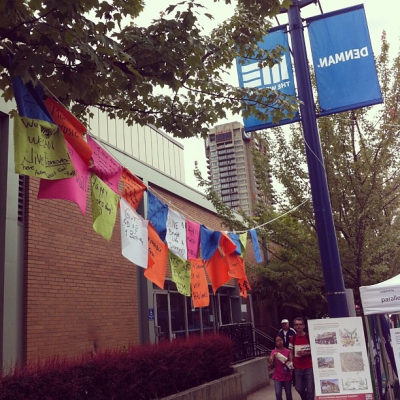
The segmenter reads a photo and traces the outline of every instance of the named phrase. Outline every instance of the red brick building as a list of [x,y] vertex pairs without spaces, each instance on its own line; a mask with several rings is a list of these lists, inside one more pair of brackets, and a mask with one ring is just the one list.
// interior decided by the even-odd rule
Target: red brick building
[[[120,221],[118,215],[111,240],[107,241],[93,230],[90,195],[87,202],[87,210],[84,216],[76,204],[64,200],[37,200],[39,179],[14,174],[12,122],[9,118],[10,104],[0,104],[0,184],[3,189],[0,194],[0,286],[2,302],[0,315],[2,326],[0,338],[3,367],[11,367],[14,363],[55,355],[76,355],[111,348],[122,348],[127,345],[173,339],[177,337],[214,331],[222,324],[252,320],[251,295],[246,302],[238,296],[236,284],[233,280],[212,295],[209,308],[194,309],[189,298],[178,293],[174,284],[168,276],[162,291],[144,277],[142,270],[121,255]],[[123,165],[140,178],[173,209],[211,229],[221,230],[220,221],[213,208],[200,193],[159,169],[134,157],[116,146],[103,142],[104,147]],[[145,216],[147,203],[143,200],[138,210]],[[172,161],[164,162],[171,169]],[[171,138],[171,146],[177,145]],[[174,157],[176,149],[169,156]]]

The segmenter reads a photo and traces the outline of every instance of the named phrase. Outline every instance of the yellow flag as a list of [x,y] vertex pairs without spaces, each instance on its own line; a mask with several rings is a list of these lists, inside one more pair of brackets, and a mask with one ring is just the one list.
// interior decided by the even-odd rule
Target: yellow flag
[[240,233],[239,238],[242,248],[241,257],[244,258],[245,258],[246,249],[247,245],[247,232],[245,232],[241,234]]
[[92,207],[93,229],[107,240],[111,239],[116,219],[119,196],[100,179],[95,175],[91,173],[91,187]]
[[176,284],[178,292],[186,296],[190,297],[190,288],[191,270],[191,266],[189,262],[177,256],[169,250],[168,254],[172,275],[172,281]]
[[22,175],[26,175],[34,177],[39,177],[43,179],[54,180],[68,178],[75,176],[75,170],[69,155],[63,133],[59,130],[58,126],[49,122],[41,120],[23,117],[16,115],[14,117],[14,144],[15,166],[15,172]]

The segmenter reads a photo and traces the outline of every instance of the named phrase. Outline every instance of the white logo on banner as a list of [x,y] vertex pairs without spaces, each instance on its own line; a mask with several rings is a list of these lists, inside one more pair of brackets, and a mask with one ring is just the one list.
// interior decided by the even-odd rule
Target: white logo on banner
[[352,49],[331,55],[321,58],[319,58],[319,62],[318,66],[319,68],[328,67],[336,64],[340,62],[346,62],[350,60],[357,59],[369,56],[368,49],[365,45],[365,47],[358,49]]
[[259,68],[257,62],[251,64],[245,65],[240,66],[242,75],[243,83],[243,87],[262,87],[267,86],[274,90],[281,89],[285,87],[289,86],[290,82],[286,82],[289,78],[289,72],[286,57],[285,55],[280,62],[271,68],[267,67]]

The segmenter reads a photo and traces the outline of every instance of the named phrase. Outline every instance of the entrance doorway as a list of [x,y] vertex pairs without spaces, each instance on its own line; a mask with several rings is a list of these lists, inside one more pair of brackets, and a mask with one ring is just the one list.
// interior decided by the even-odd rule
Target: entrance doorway
[[155,326],[155,339],[156,343],[165,340],[171,341],[177,338],[183,338],[194,335],[201,335],[217,332],[220,326],[234,322],[241,322],[233,316],[238,315],[238,310],[234,310],[238,305],[240,313],[240,305],[238,301],[237,296],[233,295],[234,288],[224,288],[224,293],[210,294],[210,303],[208,307],[194,308],[190,297],[184,296],[177,291],[154,290]]

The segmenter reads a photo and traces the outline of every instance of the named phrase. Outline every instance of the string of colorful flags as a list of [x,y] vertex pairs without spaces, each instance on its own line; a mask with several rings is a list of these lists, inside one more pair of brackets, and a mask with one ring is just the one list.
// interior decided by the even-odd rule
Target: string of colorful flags
[[[170,265],[172,276],[179,292],[186,296],[192,296],[194,307],[203,307],[209,305],[209,295],[206,272],[214,292],[232,278],[237,278],[240,296],[247,297],[247,291],[251,289],[246,275],[244,259],[249,232],[256,260],[261,263],[262,259],[257,233],[258,229],[303,205],[308,199],[293,209],[278,217],[246,231],[234,232],[214,231],[172,209],[138,178],[123,166],[88,133],[84,125],[73,116],[61,103],[45,95],[40,85],[34,87],[31,82],[25,83],[18,77],[13,79],[13,86],[18,112],[14,117],[15,172],[19,174],[40,178],[38,199],[60,199],[75,202],[80,208],[83,215],[86,211],[86,201],[89,188],[91,192],[93,229],[107,240],[112,238],[118,207],[120,211],[122,255],[133,263],[143,268],[145,277],[163,290],[166,273],[167,261]],[[136,211],[145,191],[147,192],[147,220],[140,216]],[[119,182],[124,189],[119,193]]]
[[[14,135],[15,173],[40,178],[37,199],[56,199],[74,201],[81,209],[83,215],[86,211],[86,201],[89,188],[91,193],[93,229],[107,240],[111,239],[115,225],[118,207],[120,212],[122,255],[134,264],[143,268],[145,277],[163,290],[168,261],[170,265],[172,278],[181,294],[192,297],[194,307],[203,307],[209,305],[209,295],[206,272],[214,292],[232,278],[237,278],[240,296],[247,297],[247,291],[251,289],[245,271],[245,258],[248,232],[251,239],[256,260],[261,263],[262,259],[256,230],[271,221],[246,231],[238,232],[214,231],[172,209],[138,178],[120,163],[88,133],[84,125],[73,116],[61,103],[45,95],[40,85],[34,87],[31,81],[25,84],[17,76],[13,81],[14,95],[17,103],[18,115],[14,115]],[[147,220],[139,215],[136,210],[147,191]],[[121,181],[123,190],[118,192]]]
[[[15,173],[40,178],[37,199],[56,199],[74,201],[84,215],[86,211],[86,201],[89,188],[91,193],[93,229],[107,240],[111,239],[119,207],[120,213],[122,255],[134,264],[143,268],[145,277],[163,290],[168,261],[171,268],[172,279],[175,283],[179,292],[186,296],[191,296],[195,307],[209,306],[209,294],[206,273],[214,292],[232,278],[237,278],[240,295],[246,297],[250,286],[246,275],[244,259],[247,241],[247,233],[238,234],[211,230],[195,221],[185,218],[162,201],[138,178],[130,171],[124,167],[96,140],[88,133],[84,125],[73,116],[62,104],[47,96],[39,85],[34,87],[31,81],[25,84],[18,76],[12,80],[18,113],[14,118],[14,137]],[[147,219],[143,218],[135,211],[147,191]],[[262,261],[256,230],[250,231],[257,262]],[[119,192],[120,181],[123,189]]]

